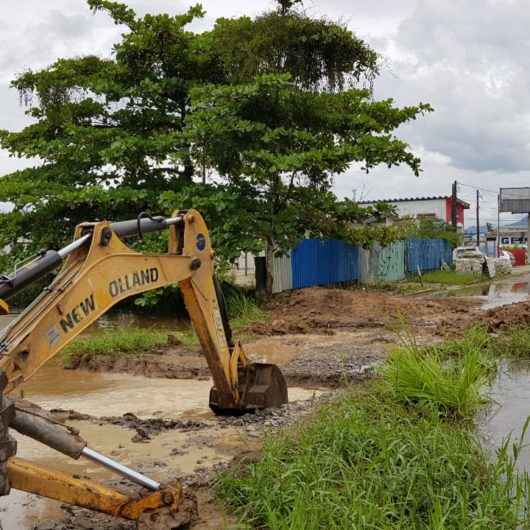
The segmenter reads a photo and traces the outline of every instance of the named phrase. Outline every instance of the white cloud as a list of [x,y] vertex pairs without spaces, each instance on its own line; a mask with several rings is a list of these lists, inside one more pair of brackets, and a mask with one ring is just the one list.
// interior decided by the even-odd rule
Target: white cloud
[[[393,97],[400,106],[430,101],[436,112],[401,128],[399,134],[413,145],[415,151],[422,157],[424,171],[418,179],[405,167],[388,169],[381,167],[366,176],[356,166],[335,180],[338,194],[351,196],[353,189],[362,190],[367,198],[406,195],[449,194],[453,179],[494,190],[503,185],[528,185],[530,178],[530,58],[530,11],[527,0],[399,0],[357,0],[305,0],[304,7],[311,14],[345,21],[353,31],[368,41],[383,57],[383,72],[375,85],[376,97]],[[0,26],[0,128],[19,129],[27,122],[15,92],[7,89],[7,82],[24,69],[45,67],[59,57],[95,53],[108,55],[121,30],[103,14],[92,15],[83,0],[19,0],[19,2],[3,2]],[[254,15],[273,6],[271,0],[226,0],[202,0],[208,16],[194,25],[195,29],[207,28],[220,16]],[[143,14],[148,11],[178,13],[196,2],[187,0],[128,0],[128,4]],[[0,174],[11,171],[21,163],[0,154]],[[485,198],[487,208],[494,207],[494,195]],[[463,197],[470,195],[469,188],[462,188]]]

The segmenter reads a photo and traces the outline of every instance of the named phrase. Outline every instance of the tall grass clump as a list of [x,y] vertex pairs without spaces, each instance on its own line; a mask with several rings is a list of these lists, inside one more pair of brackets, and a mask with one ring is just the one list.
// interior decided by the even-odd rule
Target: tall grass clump
[[411,342],[393,352],[381,370],[384,380],[396,399],[400,402],[417,406],[424,410],[446,418],[458,420],[471,419],[481,405],[487,401],[483,393],[494,365],[490,355],[488,338],[481,329],[475,329],[468,332],[462,340],[449,342],[433,347],[418,347],[415,343]]
[[267,312],[261,308],[255,298],[239,290],[235,290],[226,297],[227,302],[228,314],[234,328],[242,327],[250,324],[254,322],[262,321],[267,318]]
[[500,451],[497,459],[491,462],[470,430],[432,415],[425,415],[395,401],[394,396],[378,384],[373,383],[360,393],[347,395],[325,406],[312,418],[293,432],[287,432],[266,441],[262,457],[258,462],[225,472],[218,480],[218,493],[249,526],[274,530],[404,529],[457,529],[516,528],[527,522],[524,518],[528,484],[516,471],[513,458],[508,450]]
[[478,325],[467,330],[461,338],[455,339],[447,339],[442,342],[429,348],[439,353],[443,359],[454,358],[461,358],[465,356],[468,351],[475,351],[481,355],[482,363],[488,366],[493,372],[496,368],[495,363],[495,354],[494,349],[495,343],[492,337],[484,326]]

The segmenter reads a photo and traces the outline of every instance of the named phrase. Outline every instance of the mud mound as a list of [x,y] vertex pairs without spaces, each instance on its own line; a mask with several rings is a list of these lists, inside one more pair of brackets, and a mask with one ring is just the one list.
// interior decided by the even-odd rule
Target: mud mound
[[403,297],[380,292],[371,292],[360,290],[352,290],[321,288],[316,287],[280,294],[269,305],[272,315],[270,322],[261,322],[250,326],[250,330],[255,333],[269,335],[320,333],[333,333],[333,330],[383,327],[401,320],[413,325],[428,320],[437,320],[442,317],[463,318],[463,313],[469,313],[475,302],[451,299],[437,299],[422,297]]
[[530,324],[530,302],[520,302],[520,303],[504,306],[487,311],[486,316],[483,318],[490,332],[493,332],[506,329],[510,327],[523,326]]
[[203,380],[211,378],[204,356],[198,352],[175,350],[169,349],[165,351],[151,354],[146,353],[115,355],[96,355],[85,353],[73,354],[64,368],[71,369],[82,369],[99,372],[107,372],[126,373],[156,378],[181,379],[194,379]]
[[100,418],[100,422],[116,425],[137,431],[133,441],[138,442],[146,442],[152,439],[151,437],[166,431],[179,429],[184,432],[197,431],[205,428],[209,425],[203,422],[191,420],[169,420],[158,418],[141,419],[131,413],[127,413],[119,417],[104,417]]

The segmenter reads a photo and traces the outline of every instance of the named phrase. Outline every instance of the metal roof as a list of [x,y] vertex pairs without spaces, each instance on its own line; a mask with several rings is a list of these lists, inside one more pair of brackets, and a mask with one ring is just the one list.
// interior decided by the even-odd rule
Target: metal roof
[[[412,197],[400,198],[380,199],[364,201],[359,201],[358,204],[368,204],[383,203],[406,202],[418,201],[435,200],[444,200],[451,199],[451,196],[426,196],[424,197]],[[463,204],[465,209],[469,209],[471,204],[461,199],[457,199],[458,203]]]

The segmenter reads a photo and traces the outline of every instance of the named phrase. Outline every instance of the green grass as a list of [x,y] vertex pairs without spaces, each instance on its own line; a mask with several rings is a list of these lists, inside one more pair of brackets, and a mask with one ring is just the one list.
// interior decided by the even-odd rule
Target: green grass
[[384,379],[397,401],[407,404],[414,404],[439,416],[459,420],[472,418],[485,401],[482,391],[488,380],[489,368],[483,358],[483,354],[476,348],[471,348],[463,353],[461,357],[445,358],[441,351],[434,348],[424,349],[413,347],[403,347],[393,352],[382,370]]
[[495,340],[495,349],[498,356],[510,359],[526,359],[530,358],[530,327],[517,326],[501,333]]
[[106,353],[113,353],[137,351],[146,351],[167,343],[168,333],[167,331],[153,329],[131,328],[117,328],[112,330],[104,331],[100,333],[79,338],[68,348],[71,351],[82,351],[95,354]]
[[[218,476],[217,493],[248,528],[268,528],[273,530],[368,529],[503,529],[530,528],[530,518],[526,515],[530,492],[528,474],[518,474],[515,465],[523,440],[514,443],[508,438],[493,458],[481,445],[474,431],[473,417],[487,400],[487,383],[495,372],[499,351],[497,339],[490,337],[484,328],[478,327],[468,331],[463,338],[428,347],[419,347],[410,339],[392,354],[381,370],[379,378],[347,390],[344,395],[325,405],[304,423],[267,438],[262,455],[258,462],[236,466]],[[509,336],[518,344],[530,345],[530,331],[522,339],[516,333]]]
[[130,353],[136,353],[148,351],[167,344],[169,332],[164,330],[133,328],[118,328],[80,337],[75,340],[63,350],[63,357],[67,358],[73,356],[80,354],[99,355],[118,355]]
[[[424,283],[432,283],[444,285],[454,285],[459,286],[476,284],[488,280],[484,276],[471,273],[458,273],[455,271],[443,271],[435,271],[424,273],[421,279]],[[419,276],[415,281],[420,282]]]
[[255,322],[259,322],[269,319],[269,314],[263,309],[262,309],[255,299],[240,292],[237,292],[227,297],[227,303],[228,313],[233,331],[237,331]]
[[479,444],[474,434],[462,424],[455,424],[398,402],[386,386],[372,382],[361,390],[353,391],[325,406],[309,421],[295,429],[267,439],[261,459],[256,463],[242,465],[222,474],[218,480],[218,493],[250,528],[268,528],[273,530],[368,529],[464,529],[515,528],[528,521],[522,521],[528,490],[527,478],[517,475],[508,442],[501,448],[495,461],[491,461]]

